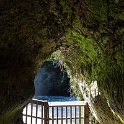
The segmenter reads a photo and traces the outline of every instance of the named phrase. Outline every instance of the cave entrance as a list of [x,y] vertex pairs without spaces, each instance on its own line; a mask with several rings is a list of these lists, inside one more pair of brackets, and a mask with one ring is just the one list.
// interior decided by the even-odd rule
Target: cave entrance
[[[40,101],[47,102],[58,102],[73,101],[77,101],[76,97],[73,94],[70,87],[70,79],[69,79],[65,68],[57,61],[52,61],[48,60],[50,61],[45,61],[41,67],[40,67],[34,80],[35,92],[33,99],[42,100]],[[29,110],[36,109],[36,105],[30,103],[23,109],[23,121],[25,122],[30,121],[31,118],[29,117],[24,116],[26,114],[30,115],[32,112]],[[41,111],[41,107],[38,107],[37,112]]]
[[45,61],[41,67],[39,69],[37,75],[36,75],[34,80],[35,92],[35,96],[70,96],[70,80],[67,75],[67,73],[65,69],[61,64],[61,67],[58,63],[58,61]]

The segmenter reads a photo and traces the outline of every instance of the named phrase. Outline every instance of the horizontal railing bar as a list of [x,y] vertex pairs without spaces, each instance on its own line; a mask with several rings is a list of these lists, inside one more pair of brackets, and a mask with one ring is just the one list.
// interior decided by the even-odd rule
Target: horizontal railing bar
[[42,118],[38,116],[39,117],[27,115],[23,114],[23,116],[25,116],[35,118],[43,119],[44,121],[44,118]]
[[[34,118],[43,119],[44,121],[44,118],[33,116],[23,114],[23,116],[31,117]],[[70,119],[70,117],[64,118],[58,117],[58,120],[63,120]],[[57,118],[47,118],[50,120],[57,120]],[[72,119],[79,119],[79,117],[74,118],[73,116]],[[81,118],[82,119],[84,119],[83,115]]]
[[[84,101],[75,101],[71,102],[48,102],[49,107],[50,106],[55,106],[53,105],[59,106],[57,105],[62,106],[73,106],[71,105],[76,106],[85,106],[86,104],[86,102]],[[33,99],[30,101],[33,105],[34,104],[38,103],[38,105],[42,105],[46,102],[48,101],[39,100],[35,99]]]
[[[65,118],[57,117],[59,118],[47,118],[50,120],[62,120],[71,119],[69,117]],[[84,117],[79,118],[79,117],[76,118],[72,117],[72,119],[84,119]]]
[[74,106],[78,107],[81,106],[82,107],[86,106],[84,105],[49,105],[49,107],[76,107]]
[[48,102],[48,105],[51,106],[85,106],[86,104],[86,102],[82,101],[77,101],[73,102]]
[[44,105],[44,103],[48,102],[46,101],[39,100],[35,99],[33,99],[28,103],[33,104],[37,104],[38,102],[38,105]]

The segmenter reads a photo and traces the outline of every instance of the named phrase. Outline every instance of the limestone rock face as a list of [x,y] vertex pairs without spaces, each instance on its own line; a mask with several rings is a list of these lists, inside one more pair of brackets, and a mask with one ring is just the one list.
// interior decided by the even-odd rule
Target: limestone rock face
[[[78,94],[80,90],[84,98],[90,88],[92,81],[97,81],[98,88],[101,95],[99,95],[89,102],[90,106],[95,106],[93,110],[94,110],[96,117],[100,123],[105,124],[104,119],[107,119],[110,124],[124,124],[124,52],[124,12],[123,8],[124,4],[123,0],[109,0],[105,1],[91,0],[69,0],[65,1],[49,0],[41,1],[43,0],[14,0],[0,0],[0,92],[0,124],[18,124],[22,121],[19,122],[23,107],[27,104],[34,94],[34,79],[37,73],[38,69],[43,63],[54,51],[59,50],[61,51],[62,58],[58,56],[60,60],[65,61],[62,63],[67,65],[68,74],[72,82],[72,89]],[[86,92],[82,91],[82,85],[85,80],[86,82]],[[90,104],[95,101],[99,101],[97,105]],[[100,103],[104,100],[104,104]],[[98,115],[103,115],[104,118]]]

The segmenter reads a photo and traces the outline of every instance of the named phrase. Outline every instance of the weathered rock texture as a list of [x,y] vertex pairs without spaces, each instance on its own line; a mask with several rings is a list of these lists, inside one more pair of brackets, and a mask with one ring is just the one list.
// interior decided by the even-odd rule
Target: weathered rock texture
[[[68,67],[70,77],[74,78],[83,82],[85,80],[90,87],[91,81],[97,80],[99,91],[101,95],[99,95],[99,101],[95,108],[94,108],[99,121],[102,124],[106,124],[106,117],[108,124],[119,124],[124,123],[124,53],[124,4],[123,0],[65,0],[44,0],[46,1],[38,0],[0,0],[0,92],[0,124],[17,124],[19,123],[18,119],[22,111],[22,109],[28,101],[34,94],[34,86],[33,81],[38,69],[47,58],[56,50],[60,49],[65,62]],[[78,87],[79,85],[73,79],[72,88],[75,92],[82,89]]]

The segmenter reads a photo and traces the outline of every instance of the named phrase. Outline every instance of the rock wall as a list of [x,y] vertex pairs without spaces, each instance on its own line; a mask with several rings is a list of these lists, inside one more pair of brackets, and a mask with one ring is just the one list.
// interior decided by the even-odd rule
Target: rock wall
[[[61,36],[62,32],[59,30],[55,30],[53,28],[55,24],[51,25],[51,23],[50,18],[51,20],[55,17],[46,13],[50,13],[45,9],[50,6],[49,5],[45,3],[41,3],[41,4],[37,1],[5,1],[0,0],[0,14],[1,12],[0,19],[1,19],[0,24],[1,29],[0,30],[0,38],[1,36],[0,43],[0,92],[1,90],[0,99],[0,124],[9,124],[16,123],[15,121],[19,118],[15,116],[19,114],[17,114],[17,111],[22,111],[22,108],[27,102],[34,94],[34,85],[33,81],[39,67],[42,63],[43,59],[44,61],[48,55],[49,56],[56,46],[55,41],[55,39]],[[53,30],[55,31],[56,36],[52,36]],[[42,12],[43,14],[44,12],[44,18],[43,16]],[[48,15],[49,17],[46,16]],[[50,38],[52,37],[53,39]]]
[[[33,81],[37,73],[38,69],[43,63],[53,52],[59,49],[62,53],[64,58],[65,63],[67,64],[71,71],[70,75],[78,80],[82,77],[79,76],[80,72],[83,76],[82,83],[85,78],[89,86],[92,80],[97,80],[99,89],[102,94],[101,101],[104,100],[108,111],[105,111],[106,107],[104,108],[98,104],[99,110],[105,110],[103,115],[113,115],[116,119],[117,124],[124,123],[124,62],[123,64],[124,58],[124,15],[123,8],[124,4],[123,0],[103,0],[99,1],[85,0],[80,1],[78,0],[66,0],[68,1],[62,0],[59,1],[55,0],[47,0],[43,1],[39,0],[14,0],[0,0],[0,92],[0,124],[17,124],[23,108],[31,98],[34,94],[34,86]],[[73,88],[76,89],[75,91],[81,90],[75,82],[72,84],[75,84]],[[104,123],[102,119],[99,118],[99,122]],[[111,118],[109,118],[111,123],[115,121]],[[98,114],[98,111],[95,112]]]

